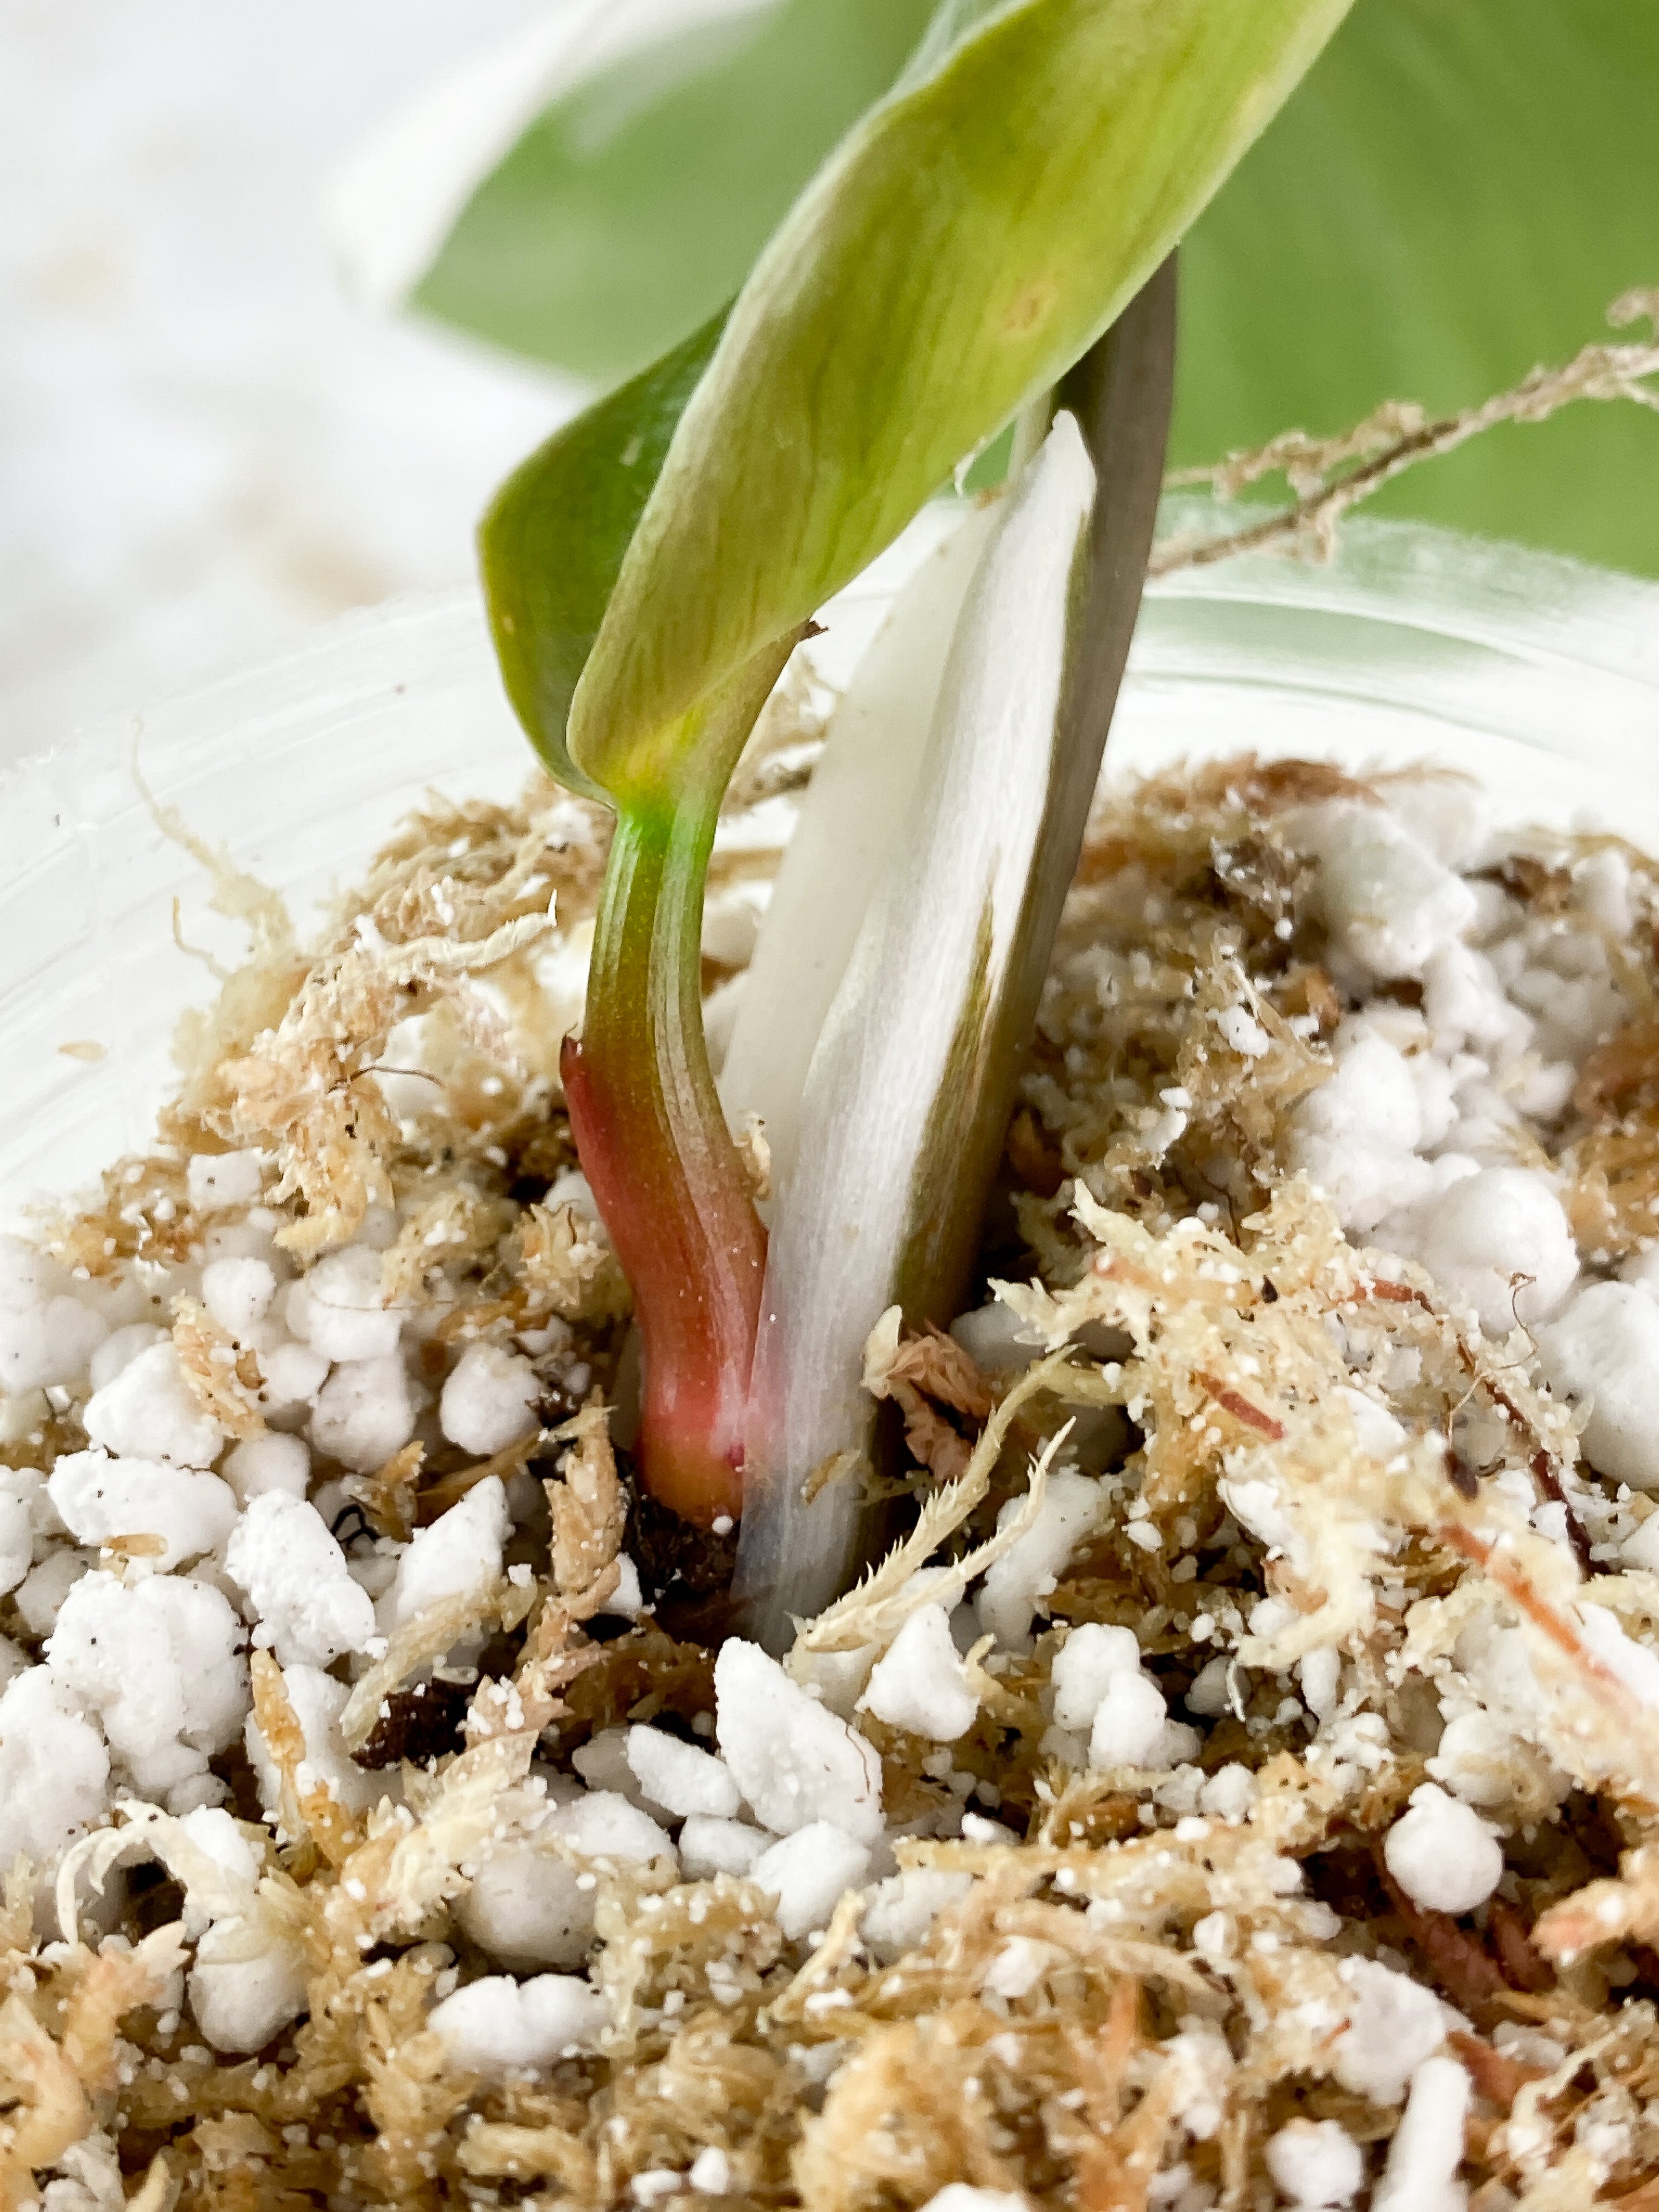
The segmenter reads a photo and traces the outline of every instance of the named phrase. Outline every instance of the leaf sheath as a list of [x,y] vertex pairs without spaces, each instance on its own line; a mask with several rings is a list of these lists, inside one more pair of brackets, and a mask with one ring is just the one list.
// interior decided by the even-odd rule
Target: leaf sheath
[[[1074,873],[1133,629],[1158,507],[1174,380],[1177,280],[1173,256],[1061,388],[1091,451],[1096,489],[1066,611],[1053,604],[1066,579],[1054,568],[1048,604],[1026,604],[988,552],[959,629],[952,659],[973,652],[975,629],[990,617],[1010,627],[978,678],[988,691],[1011,653],[1035,677],[1046,630],[1064,621],[1065,664],[1047,741],[988,746],[973,714],[961,717],[950,748],[933,745],[915,817],[896,841],[892,883],[879,892],[811,1070],[803,1108],[803,1168],[776,1225],[751,1394],[750,1474],[737,1583],[754,1632],[775,1650],[787,1644],[793,1620],[815,1612],[845,1587],[858,1565],[861,1517],[855,1487],[844,1480],[805,1497],[802,1480],[837,1451],[874,1455],[875,1409],[859,1385],[863,1335],[890,1303],[912,1323],[947,1323],[961,1308],[1066,896]],[[977,911],[955,896],[971,854],[1003,846],[998,896]],[[928,1058],[929,1007],[955,1009]]]

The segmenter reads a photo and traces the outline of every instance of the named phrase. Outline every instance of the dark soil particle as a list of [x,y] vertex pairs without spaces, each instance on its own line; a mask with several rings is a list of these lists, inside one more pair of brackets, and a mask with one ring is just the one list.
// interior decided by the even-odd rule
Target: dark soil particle
[[720,1534],[688,1522],[647,1493],[639,1484],[631,1455],[618,1449],[616,1462],[629,1500],[624,1547],[635,1563],[645,1601],[653,1607],[658,1624],[675,1639],[716,1646],[737,1625],[729,1595],[736,1565],[738,1531],[735,1522]]
[[406,1759],[419,1765],[460,1749],[460,1732],[477,1682],[461,1684],[434,1676],[411,1690],[394,1692],[386,1699],[383,1711],[366,1744],[355,1755],[357,1765],[372,1770],[386,1769]]

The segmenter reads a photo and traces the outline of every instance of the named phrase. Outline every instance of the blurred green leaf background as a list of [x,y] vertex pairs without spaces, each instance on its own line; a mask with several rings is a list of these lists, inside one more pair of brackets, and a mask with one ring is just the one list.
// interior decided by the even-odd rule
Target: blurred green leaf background
[[[1361,0],[1331,47],[1183,247],[1182,361],[1172,462],[1206,462],[1291,427],[1336,431],[1388,398],[1416,398],[1437,411],[1465,406],[1604,335],[1607,304],[1627,288],[1659,285],[1659,0]],[[774,0],[657,40],[556,100],[476,190],[413,295],[416,307],[507,348],[610,385],[680,339],[736,289],[763,240],[836,137],[895,76],[925,29],[933,0]],[[1659,417],[1628,405],[1579,406],[1540,427],[1501,430],[1389,489],[1373,511],[1419,517],[1659,575]]]
[[771,5],[693,26],[602,71],[552,103],[477,189],[414,298],[416,305],[492,341],[608,386],[635,373],[697,327],[736,292],[771,231],[842,131],[890,86],[921,38],[937,0],[772,0]]

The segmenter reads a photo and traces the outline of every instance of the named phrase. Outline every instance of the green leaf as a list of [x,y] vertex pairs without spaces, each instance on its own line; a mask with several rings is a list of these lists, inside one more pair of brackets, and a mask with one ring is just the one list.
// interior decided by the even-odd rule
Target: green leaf
[[1076,360],[1152,273],[1282,102],[1346,9],[1345,0],[1012,0],[968,35],[929,77],[881,103],[846,139],[777,231],[737,302],[708,370],[688,405],[628,554],[571,709],[568,748],[582,771],[618,796],[659,787],[672,728],[731,672],[805,617],[888,544],[954,467]]
[[[1659,161],[1653,123],[1659,81],[1659,7],[1612,0],[1362,0],[1287,109],[1240,168],[1184,246],[1182,348],[1173,459],[1184,465],[1260,443],[1291,425],[1334,432],[1393,396],[1449,412],[1513,385],[1534,363],[1565,359],[1602,332],[1606,306],[1627,287],[1659,283]],[[1633,407],[1580,407],[1544,426],[1502,430],[1389,489],[1371,511],[1451,524],[1659,574],[1659,421]]]
[[[1292,103],[1230,181],[1186,245],[1182,356],[1174,459],[1204,463],[1294,425],[1334,431],[1391,396],[1451,410],[1511,385],[1534,362],[1565,358],[1598,333],[1606,304],[1628,286],[1659,280],[1659,174],[1651,112],[1659,72],[1659,7],[1627,0],[1361,0]],[[575,118],[586,92],[527,139],[473,201],[421,298],[438,313],[523,352],[605,377],[635,366],[736,291],[769,229],[836,132],[826,92],[822,138],[782,134],[745,141],[744,189],[728,191],[731,133],[746,114],[792,113],[811,62],[824,63],[814,17],[839,18],[839,0],[796,1],[763,41],[722,56],[705,49],[694,82],[658,96],[640,61],[617,68],[607,97],[635,100],[638,119],[627,140],[588,145]],[[1505,431],[1389,489],[1376,511],[1435,520],[1659,574],[1659,426],[1627,408],[1583,409],[1541,428]],[[905,21],[863,79],[862,51],[844,76],[825,69],[846,124],[885,83],[927,10],[892,0]],[[722,121],[702,136],[672,122],[683,95]]]
[[549,106],[471,199],[414,296],[418,307],[496,343],[605,384],[633,374],[733,296],[774,227],[842,132],[888,88],[927,26],[934,0],[772,0],[731,19],[682,30],[580,85]]
[[710,360],[726,318],[724,311],[662,360],[563,427],[513,473],[495,495],[479,528],[479,550],[487,610],[506,687],[518,716],[550,770],[569,786],[604,797],[571,760],[565,742],[569,706],[626,552],[688,398]]

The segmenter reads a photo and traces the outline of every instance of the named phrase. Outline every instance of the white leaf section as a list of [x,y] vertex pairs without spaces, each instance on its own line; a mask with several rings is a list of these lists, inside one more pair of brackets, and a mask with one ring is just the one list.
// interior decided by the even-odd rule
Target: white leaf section
[[855,669],[834,717],[783,860],[743,988],[719,1087],[733,1126],[752,1113],[764,1122],[779,1206],[793,1177],[808,1067],[877,887],[915,811],[917,785],[958,619],[996,521],[996,507],[969,508],[901,589],[884,624]]
[[778,0],[564,0],[544,19],[444,72],[384,122],[336,175],[327,198],[327,222],[346,281],[354,293],[377,309],[397,305],[416,286],[431,266],[466,204],[544,109],[625,59],[649,56],[675,36],[770,13]]
[[948,1083],[974,1080],[975,1061],[1018,939],[1025,891],[1048,801],[1074,566],[1092,501],[1095,475],[1074,421],[1064,414],[997,520],[957,623],[911,813],[896,822],[887,861],[808,1069],[794,1173],[773,1232],[751,1392],[738,1589],[766,1642],[787,1643],[791,1619],[817,1613],[841,1587],[859,1512],[857,1486],[842,1478],[803,1502],[802,1484],[834,1452],[867,1449],[874,1407],[860,1386],[862,1343],[888,1304],[913,1227],[910,1200],[939,1095]]

